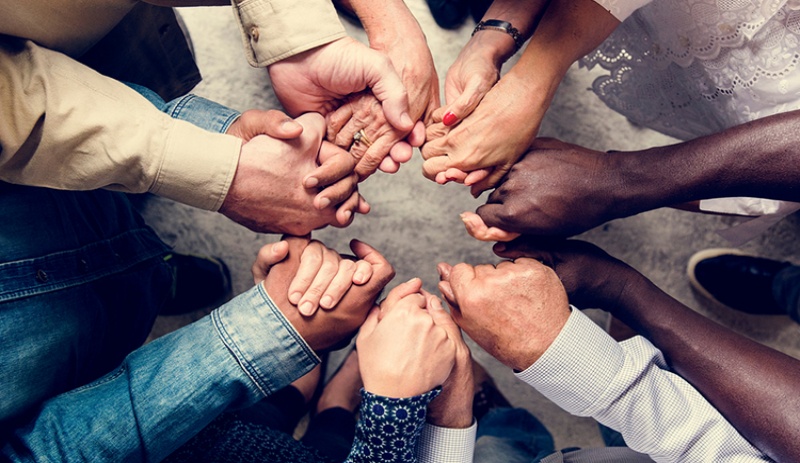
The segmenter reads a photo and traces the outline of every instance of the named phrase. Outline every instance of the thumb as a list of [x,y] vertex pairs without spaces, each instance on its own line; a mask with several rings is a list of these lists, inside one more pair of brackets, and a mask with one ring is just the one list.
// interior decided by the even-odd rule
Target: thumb
[[231,125],[228,129],[227,133],[231,135],[237,136],[247,141],[258,135],[266,135],[273,138],[287,140],[299,137],[303,131],[303,126],[281,111],[275,110],[248,110],[241,114]]
[[289,251],[289,246],[287,242],[282,240],[275,243],[271,243],[264,246],[260,249],[252,268],[252,272],[255,284],[257,284],[265,279],[271,267],[285,259],[288,255]]
[[[510,232],[496,227],[490,227],[486,225],[481,215],[470,212],[465,212],[461,214],[461,218],[465,226],[468,233],[474,238],[481,241],[510,241],[520,236],[519,233]],[[481,206],[478,211],[489,213],[494,209],[489,210],[481,209],[490,206],[496,208],[501,206],[493,204]]]
[[409,114],[409,104],[407,92],[400,77],[391,64],[389,58],[379,52],[370,49],[364,46],[364,50],[360,52],[364,60],[364,70],[365,86],[370,88],[375,97],[381,101],[384,114],[388,122],[397,129],[404,132],[408,132],[412,130],[414,123]]
[[448,107],[443,118],[443,123],[447,126],[451,126],[463,119],[473,112],[488,91],[483,89],[481,78],[477,76],[473,76],[468,81],[463,91]]

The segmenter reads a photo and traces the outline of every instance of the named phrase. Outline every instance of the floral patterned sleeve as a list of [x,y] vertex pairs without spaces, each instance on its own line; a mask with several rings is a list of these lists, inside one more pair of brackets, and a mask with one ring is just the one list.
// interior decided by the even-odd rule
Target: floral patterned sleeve
[[415,397],[396,399],[376,395],[361,389],[362,400],[360,408],[360,417],[357,425],[355,439],[350,454],[344,463],[367,463],[378,462],[401,463],[416,462],[415,450],[420,433],[425,423],[427,405],[442,391],[440,386],[431,391]]

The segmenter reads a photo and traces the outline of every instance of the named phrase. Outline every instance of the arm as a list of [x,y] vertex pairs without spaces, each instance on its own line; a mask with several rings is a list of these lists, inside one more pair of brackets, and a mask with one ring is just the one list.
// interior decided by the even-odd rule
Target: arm
[[487,178],[472,183],[474,195],[497,183],[529,146],[538,132],[540,122],[550,104],[560,82],[573,62],[593,49],[613,31],[620,21],[592,0],[552,0],[549,5],[519,61],[492,87],[469,117],[450,129],[446,136],[426,144],[423,154],[426,159],[423,169],[428,178],[435,178],[436,174],[454,168],[465,172],[488,168],[493,169]]
[[798,389],[800,382],[800,361],[748,339],[698,314],[664,293],[638,272],[589,243],[569,240],[552,246],[537,245],[522,239],[505,246],[500,255],[511,258],[525,256],[541,259],[558,273],[574,303],[586,307],[595,307],[608,310],[652,341],[663,353],[671,369],[685,378],[749,440],[776,461],[794,461],[800,458],[794,437],[800,430]]
[[576,308],[567,323],[552,344],[538,360],[517,376],[567,411],[578,416],[589,416],[621,433],[630,449],[647,454],[658,462],[699,461],[771,461],[743,438],[737,431],[703,396],[681,377],[669,371],[660,352],[641,336],[619,344]]
[[0,447],[2,454],[11,461],[29,461],[30,456],[53,461],[160,461],[195,434],[223,411],[248,406],[288,384],[308,371],[320,361],[260,285],[224,305],[205,318],[148,344],[130,354],[118,369],[95,382],[54,398],[44,404],[33,421]]
[[0,79],[2,120],[6,122],[0,128],[0,178],[7,182],[61,189],[94,189],[103,187],[130,192],[150,192],[208,210],[218,210],[228,191],[238,160],[242,142],[234,137],[210,133],[161,113],[133,90],[118,82],[100,75],[65,56],[19,40],[4,38],[0,40]]
[[[571,413],[593,417],[621,431],[631,449],[648,453],[659,461],[722,461],[726,458],[745,458],[747,462],[766,459],[754,448],[696,391],[679,377],[665,370],[665,364],[656,350],[635,344],[620,346],[590,320],[576,310],[570,310],[564,288],[553,270],[532,259],[519,258],[499,263],[496,268],[490,265],[470,266],[462,263],[452,268],[443,263],[440,289],[451,306],[455,320],[473,340],[506,365],[522,372],[519,376]],[[495,296],[503,293],[502,302]]]
[[[551,139],[536,139],[529,151],[512,169],[504,180],[489,196],[486,204],[477,210],[478,216],[466,220],[469,232],[478,239],[507,241],[515,236],[504,232],[540,235],[572,236],[613,219],[626,217],[652,209],[704,199],[743,196],[795,201],[800,200],[800,153],[796,128],[800,118],[800,111],[793,111],[752,121],[712,135],[676,144],[637,151],[604,153]],[[576,205],[580,205],[580,213],[575,213]],[[494,226],[493,232],[484,228]]]

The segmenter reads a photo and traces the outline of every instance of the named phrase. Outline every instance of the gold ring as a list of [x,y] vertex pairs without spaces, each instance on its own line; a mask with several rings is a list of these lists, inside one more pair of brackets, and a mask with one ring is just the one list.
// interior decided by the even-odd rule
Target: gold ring
[[354,143],[363,143],[368,149],[372,144],[372,143],[368,138],[365,133],[364,129],[360,130],[354,134],[353,139]]

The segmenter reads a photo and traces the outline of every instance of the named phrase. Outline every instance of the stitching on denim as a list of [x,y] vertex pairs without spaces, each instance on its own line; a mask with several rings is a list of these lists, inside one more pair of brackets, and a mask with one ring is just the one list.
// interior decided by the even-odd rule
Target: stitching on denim
[[64,393],[64,395],[71,395],[106,384],[113,381],[118,378],[125,373],[126,369],[125,364],[122,364],[114,371],[93,382],[87,384],[71,390]]
[[265,397],[275,392],[270,388],[266,387],[266,382],[263,383],[251,375],[244,356],[241,351],[229,335],[222,320],[218,310],[216,310],[211,313],[212,322],[220,338],[225,346],[230,352],[245,374],[254,383],[256,387]]

